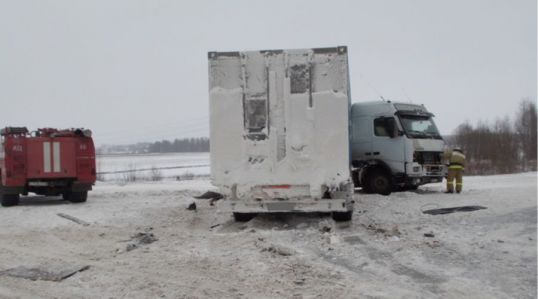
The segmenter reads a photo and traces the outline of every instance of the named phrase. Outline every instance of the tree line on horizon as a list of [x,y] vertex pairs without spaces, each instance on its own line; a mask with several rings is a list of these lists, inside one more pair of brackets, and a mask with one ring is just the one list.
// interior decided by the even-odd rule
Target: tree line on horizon
[[457,127],[453,135],[446,139],[450,147],[460,147],[466,156],[466,162],[465,173],[472,175],[504,174],[537,170],[537,107],[535,102],[528,97],[520,101],[519,108],[512,120],[509,116],[497,119],[493,122],[479,121],[474,125],[467,121]]
[[199,137],[197,138],[190,138],[176,139],[172,141],[166,140],[159,141],[151,143],[147,146],[147,153],[155,153],[192,152],[209,152],[209,138],[205,137]]
[[[469,175],[485,175],[511,173],[537,170],[537,103],[528,97],[520,101],[518,110],[513,118],[506,116],[502,118],[497,118],[494,122],[484,121],[479,121],[475,124],[467,121],[457,127],[452,135],[446,137],[445,140],[450,148],[461,147],[467,158],[467,164],[464,172]],[[159,141],[151,143],[140,143],[136,145],[122,146],[120,151],[135,153],[156,153],[209,152],[210,148],[210,140],[206,137],[198,137]]]

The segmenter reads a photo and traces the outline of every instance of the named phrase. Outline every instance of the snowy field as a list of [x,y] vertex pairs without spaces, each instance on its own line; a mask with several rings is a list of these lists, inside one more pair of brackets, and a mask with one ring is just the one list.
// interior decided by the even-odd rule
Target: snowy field
[[174,179],[175,180],[194,175],[197,176],[209,176],[209,153],[171,153],[169,154],[155,154],[133,155],[105,155],[97,156],[96,164],[98,173],[105,173],[99,176],[100,180],[118,182],[128,180],[131,174],[135,174],[138,180],[151,180],[155,174],[160,175],[161,179],[166,180]]
[[[537,193],[536,173],[464,178],[464,192],[460,194],[443,194],[442,184],[425,185],[415,192],[401,192],[386,196],[357,194],[353,222],[335,224],[327,214],[259,216],[247,223],[235,223],[229,213],[209,204],[207,200],[197,200],[197,211],[185,210],[193,196],[212,188],[207,180],[146,182],[128,184],[98,183],[85,204],[71,204],[59,200],[36,197],[23,198],[20,206],[0,209],[0,271],[19,266],[48,268],[52,265],[89,265],[89,269],[57,282],[0,276],[0,298],[536,298],[537,258]],[[482,205],[488,209],[434,216],[423,214],[421,210],[462,205]],[[133,234],[151,232],[157,241],[133,247]],[[90,223],[86,227],[56,215],[64,213]]]

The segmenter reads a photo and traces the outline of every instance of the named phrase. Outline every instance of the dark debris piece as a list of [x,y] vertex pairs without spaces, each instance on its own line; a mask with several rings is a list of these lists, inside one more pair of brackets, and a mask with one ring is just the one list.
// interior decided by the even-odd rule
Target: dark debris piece
[[219,193],[211,191],[208,191],[203,194],[198,196],[194,196],[195,199],[216,199],[214,200],[222,199],[223,197],[223,195]]
[[91,267],[86,265],[84,266],[72,266],[52,267],[32,268],[22,267],[22,266],[9,269],[0,272],[0,276],[9,276],[13,277],[29,279],[34,281],[38,280],[55,281],[61,281],[79,272],[85,271]]
[[158,240],[153,233],[145,232],[141,232],[137,233],[131,237],[131,242],[126,246],[126,250],[127,252],[135,249],[141,246],[141,245],[150,244]]
[[190,204],[187,208],[187,210],[196,210],[197,206],[196,208],[196,202],[195,204],[194,202]]
[[455,207],[436,209],[432,209],[423,211],[423,213],[431,215],[435,215],[446,214],[457,212],[469,212],[488,208],[481,206],[461,206],[459,207]]

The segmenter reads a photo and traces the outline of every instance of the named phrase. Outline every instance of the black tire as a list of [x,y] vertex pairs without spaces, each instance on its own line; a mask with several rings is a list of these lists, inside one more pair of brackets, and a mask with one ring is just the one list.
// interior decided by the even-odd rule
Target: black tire
[[338,222],[351,221],[352,217],[353,211],[348,211],[344,212],[332,212],[332,217],[334,221]]
[[384,195],[389,195],[392,191],[393,188],[390,176],[380,169],[377,169],[372,171],[369,175],[369,186],[372,192]]
[[82,191],[84,192],[67,192],[63,194],[63,198],[66,200],[68,200],[73,203],[79,203],[86,202],[88,192],[86,191]]
[[1,204],[4,208],[5,207],[15,206],[19,204],[19,194],[2,194],[1,197]]
[[419,186],[417,185],[410,185],[405,189],[413,191],[418,189]]
[[247,222],[253,219],[256,215],[255,213],[240,213],[234,212],[233,215],[236,222]]
[[352,171],[351,176],[352,176],[352,180],[354,185],[354,188],[356,188],[360,187],[359,175],[358,171],[354,170],[356,171]]

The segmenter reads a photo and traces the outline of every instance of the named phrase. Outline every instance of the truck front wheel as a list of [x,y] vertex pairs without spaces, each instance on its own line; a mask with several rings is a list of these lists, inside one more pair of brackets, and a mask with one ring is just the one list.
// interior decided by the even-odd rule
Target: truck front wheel
[[84,192],[66,192],[62,195],[64,199],[74,203],[79,203],[86,202],[87,198],[87,191],[82,191]]
[[4,208],[5,207],[15,206],[19,204],[19,194],[2,194],[1,197],[1,204]]
[[383,171],[378,169],[379,170],[375,170],[370,174],[369,183],[370,189],[372,192],[384,195],[389,195],[392,191],[392,185],[390,177],[384,172]]

